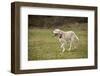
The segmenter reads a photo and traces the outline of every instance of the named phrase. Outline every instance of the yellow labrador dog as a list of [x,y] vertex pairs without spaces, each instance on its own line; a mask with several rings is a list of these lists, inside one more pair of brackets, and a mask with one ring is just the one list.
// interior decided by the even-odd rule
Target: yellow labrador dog
[[[79,42],[79,39],[73,31],[66,31],[66,32],[59,29],[56,29],[53,31],[54,35],[58,37],[60,44],[61,42],[61,48],[63,53],[65,50],[65,44],[67,44],[68,42],[69,46],[68,51],[69,51],[73,48],[76,48],[75,44],[76,45],[77,44],[76,41]],[[72,47],[73,43],[75,45]]]

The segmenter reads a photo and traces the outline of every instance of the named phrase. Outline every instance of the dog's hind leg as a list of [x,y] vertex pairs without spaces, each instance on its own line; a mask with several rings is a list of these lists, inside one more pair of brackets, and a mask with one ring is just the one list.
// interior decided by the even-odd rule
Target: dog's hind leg
[[72,41],[70,42],[70,46],[68,50],[69,51],[70,51],[72,47]]

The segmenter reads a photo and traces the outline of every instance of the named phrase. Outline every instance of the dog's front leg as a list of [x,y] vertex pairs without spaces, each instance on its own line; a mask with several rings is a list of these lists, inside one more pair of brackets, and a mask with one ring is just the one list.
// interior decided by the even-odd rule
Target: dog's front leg
[[62,43],[61,45],[62,51],[63,53],[65,50],[64,44],[65,45],[66,44]]
[[60,49],[61,47],[63,53],[65,50],[65,41],[64,40],[60,38],[59,41],[61,44]]

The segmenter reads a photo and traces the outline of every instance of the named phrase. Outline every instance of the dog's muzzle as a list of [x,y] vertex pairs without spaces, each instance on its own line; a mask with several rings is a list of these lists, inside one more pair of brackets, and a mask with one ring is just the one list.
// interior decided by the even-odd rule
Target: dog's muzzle
[[56,33],[53,35],[57,36],[59,34]]

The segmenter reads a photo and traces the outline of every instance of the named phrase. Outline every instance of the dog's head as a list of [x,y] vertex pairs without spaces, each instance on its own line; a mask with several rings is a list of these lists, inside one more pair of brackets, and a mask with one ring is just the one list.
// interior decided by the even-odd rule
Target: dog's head
[[59,29],[55,29],[53,32],[56,37],[57,35],[60,39],[62,36],[62,31]]

